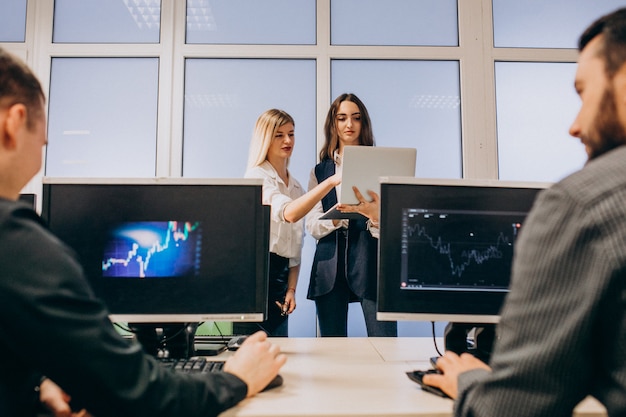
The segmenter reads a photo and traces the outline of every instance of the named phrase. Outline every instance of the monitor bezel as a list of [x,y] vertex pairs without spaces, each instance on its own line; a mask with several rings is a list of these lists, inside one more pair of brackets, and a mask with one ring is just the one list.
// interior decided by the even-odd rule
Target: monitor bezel
[[[456,312],[450,314],[431,311],[416,312],[406,311],[394,311],[389,302],[389,298],[394,296],[394,288],[388,288],[389,282],[381,277],[386,273],[385,267],[386,256],[381,250],[387,243],[388,238],[385,232],[389,219],[386,211],[389,206],[385,203],[388,185],[406,185],[433,186],[507,188],[515,189],[519,188],[532,189],[540,191],[553,185],[547,182],[510,181],[483,179],[438,179],[407,177],[381,177],[381,199],[378,284],[377,319],[385,321],[418,321],[495,324],[499,322],[500,318],[499,312],[491,312],[483,314]],[[508,291],[499,296],[493,298],[501,298],[501,302]]]
[[262,206],[263,214],[261,234],[257,234],[257,258],[264,262],[263,269],[265,274],[262,287],[266,293],[260,297],[265,301],[261,303],[256,301],[261,310],[242,313],[204,313],[182,314],[158,314],[110,313],[109,318],[112,322],[129,323],[199,323],[209,321],[234,322],[262,322],[267,314],[267,288],[269,257],[269,224],[270,207],[262,204],[262,190],[263,180],[254,178],[139,178],[79,178],[57,177],[43,177],[42,219],[47,220],[49,213],[49,193],[50,186],[59,185],[159,185],[210,185],[254,186],[258,187],[259,202]]

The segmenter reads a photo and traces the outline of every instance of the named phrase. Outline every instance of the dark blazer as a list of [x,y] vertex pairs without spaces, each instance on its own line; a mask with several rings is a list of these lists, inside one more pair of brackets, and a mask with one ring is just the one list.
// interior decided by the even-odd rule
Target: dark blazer
[[[348,229],[339,229],[318,240],[312,267],[307,298],[314,299],[327,293],[332,290],[337,276],[338,260],[340,255],[345,258],[347,267],[346,275],[349,286],[358,299],[364,298],[372,300],[376,300],[377,258],[378,240],[370,235],[365,218],[358,220],[350,220]],[[335,162],[330,159],[323,159],[314,169],[318,183],[335,174]],[[337,203],[337,195],[334,188],[322,200],[323,211],[327,211]],[[338,253],[338,239],[347,239],[344,253]]]
[[108,320],[108,310],[94,295],[73,252],[47,231],[35,212],[18,203],[0,199],[0,324],[0,416],[34,416],[37,399],[35,392],[39,374],[47,375],[71,395],[73,406],[84,407],[97,416],[215,416],[245,398],[247,391],[245,383],[235,376],[226,372],[207,374],[202,376],[170,372],[157,365],[154,359],[143,353],[141,346],[124,339]]

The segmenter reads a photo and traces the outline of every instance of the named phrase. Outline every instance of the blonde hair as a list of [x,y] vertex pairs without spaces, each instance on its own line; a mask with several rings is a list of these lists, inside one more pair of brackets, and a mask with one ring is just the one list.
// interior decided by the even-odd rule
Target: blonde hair
[[278,129],[286,124],[291,123],[295,126],[295,122],[289,114],[282,110],[274,109],[270,109],[261,114],[257,120],[250,144],[249,151],[247,169],[250,169],[260,165],[266,160],[268,151],[272,140]]

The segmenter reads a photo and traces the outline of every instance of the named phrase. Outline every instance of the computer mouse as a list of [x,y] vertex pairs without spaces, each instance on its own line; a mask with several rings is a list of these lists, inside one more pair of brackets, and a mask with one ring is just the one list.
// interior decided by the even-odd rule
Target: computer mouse
[[230,351],[236,351],[246,339],[248,337],[244,335],[240,336],[235,336],[229,340],[228,344],[227,345],[227,349]]
[[274,378],[262,391],[266,391],[280,386],[283,385],[283,377],[279,374],[277,374]]
[[440,356],[432,356],[434,357],[430,357],[430,363],[433,369],[437,369],[437,360],[438,360]]
[[434,369],[430,369],[426,370],[418,370],[407,372],[406,373],[409,378],[410,379],[420,385],[421,389],[425,391],[436,395],[442,397],[446,398],[450,398],[448,395],[438,388],[424,384],[422,379],[425,374],[432,373],[442,373],[438,370]]

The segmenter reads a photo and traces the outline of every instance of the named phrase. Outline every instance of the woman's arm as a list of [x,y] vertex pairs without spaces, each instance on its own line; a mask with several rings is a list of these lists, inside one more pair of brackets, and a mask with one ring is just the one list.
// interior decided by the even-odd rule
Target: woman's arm
[[[342,221],[347,225],[347,220],[329,220],[321,219],[321,217],[324,213],[321,201],[318,201],[313,207],[311,211],[307,214],[305,224],[306,231],[314,238],[318,240],[342,226]],[[318,182],[313,169],[312,169],[309,180],[308,189],[312,190],[318,186]]]
[[294,200],[285,207],[283,214],[285,221],[293,223],[298,221],[304,217],[323,197],[335,187],[341,183],[341,174],[334,174],[334,175],[321,182],[300,197]]

